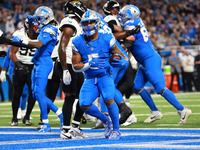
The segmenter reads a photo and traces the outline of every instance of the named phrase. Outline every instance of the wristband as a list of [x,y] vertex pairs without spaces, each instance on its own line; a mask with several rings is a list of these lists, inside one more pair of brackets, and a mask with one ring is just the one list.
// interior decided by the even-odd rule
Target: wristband
[[88,69],[90,68],[89,62],[88,62],[84,64],[84,67],[78,70],[74,69],[74,67],[72,67],[75,72],[83,72]]

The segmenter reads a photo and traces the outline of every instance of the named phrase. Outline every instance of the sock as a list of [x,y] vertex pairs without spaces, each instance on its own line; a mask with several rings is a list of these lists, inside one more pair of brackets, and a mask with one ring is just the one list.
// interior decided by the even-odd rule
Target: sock
[[48,108],[54,112],[55,114],[57,112],[58,108],[49,98],[45,97],[46,102],[47,104],[47,108]]
[[114,98],[115,102],[119,105],[122,101],[124,101],[123,97],[121,93],[118,89],[115,89]]
[[80,124],[81,123],[74,120],[72,122],[72,127],[77,128],[79,128]]
[[110,120],[109,119],[109,118],[101,112],[100,111],[97,106],[96,106],[92,104],[90,108],[89,109],[85,111],[85,113],[95,117],[98,119],[99,119],[104,123],[105,123]]
[[102,96],[100,96],[100,100],[101,110],[102,113],[108,113],[108,110],[106,105],[104,101]]
[[142,90],[139,94],[145,102],[150,108],[152,111],[157,111],[158,110],[150,94],[146,89],[142,89]]
[[[84,112],[80,107],[79,102],[78,100],[76,107],[76,109],[74,117],[74,121],[81,123],[80,122],[82,117],[84,113]],[[72,122],[73,122],[73,121],[72,120]]]
[[75,100],[75,96],[66,96],[63,104],[62,110],[63,114],[63,119],[65,127],[66,126],[70,126],[71,117],[72,113],[73,104]]
[[70,130],[70,126],[63,126],[62,129],[66,131],[64,132],[68,132]]
[[180,103],[175,96],[173,92],[168,89],[166,89],[163,94],[162,96],[172,105],[178,110],[182,111],[184,108],[182,105],[181,103],[180,105]]
[[109,114],[111,118],[113,125],[113,130],[118,131],[119,129],[119,110],[117,105],[114,101],[114,103],[106,107],[108,107]]

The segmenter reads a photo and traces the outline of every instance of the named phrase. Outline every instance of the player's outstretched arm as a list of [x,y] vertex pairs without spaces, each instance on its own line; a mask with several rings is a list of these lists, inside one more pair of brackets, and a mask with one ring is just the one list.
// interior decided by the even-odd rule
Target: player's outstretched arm
[[2,31],[0,29],[0,44],[12,45],[18,47],[23,47],[30,48],[34,48],[32,46],[24,44],[25,43],[13,42],[13,41],[9,39],[4,36]]

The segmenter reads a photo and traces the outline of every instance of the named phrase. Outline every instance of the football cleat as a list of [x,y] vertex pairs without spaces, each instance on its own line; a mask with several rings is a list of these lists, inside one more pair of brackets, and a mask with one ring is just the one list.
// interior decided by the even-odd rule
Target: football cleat
[[70,131],[69,129],[67,133],[63,128],[60,135],[61,139],[67,139],[65,140],[72,139],[83,139],[83,137],[82,136],[78,136],[75,131],[70,129]]
[[49,124],[50,123],[43,123],[42,127],[41,128],[38,132],[41,133],[51,132],[51,128]]
[[82,117],[80,123],[82,124],[86,124],[87,122],[86,118],[83,116]]
[[127,109],[122,109],[124,110],[120,113],[119,124],[121,124],[125,123],[127,119],[131,116],[132,112],[132,110],[128,107],[125,108]]
[[162,119],[163,115],[160,111],[151,111],[151,113],[149,117],[143,122],[146,123],[150,123],[156,120],[158,120]]
[[18,126],[18,121],[16,121],[12,120],[11,122],[11,126]]
[[121,126],[128,126],[132,124],[137,122],[137,119],[135,115],[134,114],[130,114],[132,115],[127,119],[125,123],[121,124]]
[[190,109],[186,108],[185,107],[182,111],[178,111],[178,113],[180,116],[180,120],[179,124],[182,125],[186,122],[188,118],[192,113],[192,111]]
[[112,123],[109,117],[109,120],[104,124],[105,130],[105,137],[108,138],[110,136],[112,129],[111,130],[112,124]]
[[91,128],[94,129],[100,129],[104,128],[104,125],[102,121],[98,119],[97,119],[95,127]]
[[117,131],[112,131],[109,137],[109,140],[119,140],[121,138],[121,134],[119,130]]
[[75,128],[77,127],[72,127],[71,125],[71,130],[73,130],[77,136],[79,136],[83,138],[87,138],[88,136],[85,135],[80,128],[80,127]]
[[44,125],[43,124],[42,122],[39,122],[37,128],[38,129],[42,129],[40,128]]
[[31,125],[32,125],[32,124],[31,120],[27,119],[28,120],[24,119],[23,120],[23,124],[28,125],[28,126]]

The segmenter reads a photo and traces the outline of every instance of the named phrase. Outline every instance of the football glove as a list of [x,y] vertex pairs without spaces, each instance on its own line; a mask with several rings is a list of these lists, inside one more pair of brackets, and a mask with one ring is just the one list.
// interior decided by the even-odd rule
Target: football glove
[[0,79],[2,82],[6,81],[6,71],[2,70],[0,75]]
[[126,60],[125,59],[122,55],[118,54],[121,58],[120,60],[115,58],[113,58],[113,62],[111,62],[111,66],[114,68],[122,67],[128,65],[128,61]]
[[131,30],[127,30],[126,32],[127,37],[128,36],[139,33],[140,31],[140,25],[137,26],[133,29]]
[[21,62],[17,61],[13,64],[15,64],[15,70],[22,71],[24,71],[25,74],[28,74],[29,72],[29,71],[28,67],[22,64]]
[[0,29],[0,38],[3,34],[3,33]]
[[97,68],[101,69],[105,67],[106,61],[106,59],[98,58],[93,58],[92,61],[89,62],[89,66],[92,68]]
[[31,24],[32,24],[35,19],[34,17],[28,14],[26,14],[27,20],[28,18],[28,23]]
[[65,85],[69,85],[71,82],[71,75],[69,71],[67,70],[63,70],[63,82]]

